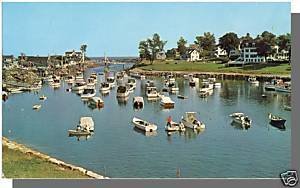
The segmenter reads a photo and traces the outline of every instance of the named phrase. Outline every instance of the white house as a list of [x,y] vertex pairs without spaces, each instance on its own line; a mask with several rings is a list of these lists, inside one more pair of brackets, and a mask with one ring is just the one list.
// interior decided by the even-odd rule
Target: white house
[[165,60],[166,59],[166,55],[164,51],[161,51],[156,54],[156,59],[159,60]]
[[254,63],[258,63],[265,62],[265,58],[264,56],[260,56],[257,52],[257,48],[255,44],[256,43],[245,43],[241,48],[241,53],[239,58],[235,60],[237,61],[235,62],[241,62],[243,64]]
[[219,57],[223,57],[227,56],[227,54],[226,50],[223,49],[218,46],[215,52],[215,56],[219,58]]
[[200,57],[200,53],[195,49],[191,49],[193,50],[189,50],[187,55],[188,55],[187,61],[197,61],[201,60]]
[[290,52],[286,50],[284,50],[284,49],[280,51],[279,48],[279,46],[277,45],[275,46],[273,46],[272,49],[275,50],[275,53],[270,55],[270,56],[267,57],[268,60],[281,61],[287,61],[289,60]]

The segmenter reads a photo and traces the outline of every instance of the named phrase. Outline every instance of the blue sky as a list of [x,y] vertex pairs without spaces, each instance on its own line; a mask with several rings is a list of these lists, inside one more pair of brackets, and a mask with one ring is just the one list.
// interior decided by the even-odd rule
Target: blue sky
[[290,3],[3,3],[3,54],[11,54],[18,55],[22,52],[28,55],[62,54],[64,51],[73,49],[78,50],[83,42],[88,45],[87,52],[88,56],[103,56],[104,53],[109,56],[138,56],[138,42],[151,36],[155,32],[159,33],[163,39],[168,41],[166,48],[176,47],[176,43],[180,36],[183,36],[189,43],[193,43],[195,36],[200,35],[207,31],[214,33],[217,39],[227,32],[236,32],[239,36],[244,35],[248,32],[254,37],[266,30],[270,31],[276,34],[283,34],[291,31]]

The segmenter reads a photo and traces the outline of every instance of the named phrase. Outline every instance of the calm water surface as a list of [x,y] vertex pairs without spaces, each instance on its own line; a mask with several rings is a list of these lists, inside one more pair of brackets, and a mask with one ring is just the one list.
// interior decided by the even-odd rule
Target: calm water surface
[[[197,88],[188,87],[188,82],[183,79],[177,79],[180,90],[179,94],[189,96],[187,100],[178,99],[176,95],[169,95],[175,102],[175,108],[170,110],[163,110],[158,102],[147,101],[141,81],[137,79],[137,88],[125,103],[116,99],[116,89],[112,90],[109,95],[103,96],[99,93],[97,85],[97,95],[102,97],[105,103],[104,108],[100,110],[96,109],[92,110],[74,93],[65,92],[69,86],[65,82],[57,91],[45,84],[39,94],[26,93],[11,95],[8,101],[2,102],[3,108],[3,135],[11,139],[24,144],[67,162],[82,166],[109,177],[138,177],[145,178],[176,177],[176,169],[180,167],[181,177],[211,178],[216,177],[278,177],[279,173],[290,168],[291,156],[291,112],[283,110],[283,104],[290,104],[290,94],[263,91],[262,83],[258,86],[251,86],[245,81],[222,80],[222,88],[214,90],[213,95],[205,99],[200,98],[197,93]],[[169,137],[164,130],[167,116],[171,115],[174,121],[179,121],[185,111],[194,111],[198,113],[198,117],[206,123],[206,130],[200,133],[188,130],[184,133],[174,133]],[[81,116],[92,116],[95,123],[95,135],[86,140],[82,139],[78,142],[76,137],[68,137],[67,130],[75,128]],[[134,129],[131,122],[134,115],[158,124],[158,130],[156,135],[148,135]],[[246,131],[231,125],[230,113],[239,111],[244,112],[253,119],[252,127]],[[270,111],[287,119],[286,125],[287,129],[283,131],[269,125],[267,115]],[[144,96],[145,106],[142,110],[137,111],[133,109],[132,98],[139,95]],[[153,78],[158,86],[162,88],[163,78]],[[42,108],[38,111],[32,110],[32,105],[42,103]],[[44,94],[49,98],[43,102],[39,101],[39,96]],[[262,92],[268,96],[264,100],[261,96]],[[98,83],[105,78],[98,76]],[[103,71],[100,67],[93,71]]]

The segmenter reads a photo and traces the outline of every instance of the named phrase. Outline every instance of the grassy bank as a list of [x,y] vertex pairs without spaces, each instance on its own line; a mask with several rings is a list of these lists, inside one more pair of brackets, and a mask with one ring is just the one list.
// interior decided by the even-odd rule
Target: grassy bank
[[6,146],[3,146],[3,158],[2,162],[3,172],[6,178],[90,178],[84,175],[77,171],[74,171],[60,167],[30,154],[25,154],[21,152],[16,150],[10,149]]
[[208,62],[207,63],[203,62],[191,62],[171,60],[172,61],[155,61],[152,65],[148,62],[142,62],[143,66],[139,67],[139,68],[144,70],[165,71],[174,71],[207,72],[229,73],[233,73],[256,74],[261,74],[282,75],[290,75],[291,73],[291,66],[287,64],[270,65],[266,64],[254,65],[249,65],[242,67],[225,67],[224,64],[220,64]]

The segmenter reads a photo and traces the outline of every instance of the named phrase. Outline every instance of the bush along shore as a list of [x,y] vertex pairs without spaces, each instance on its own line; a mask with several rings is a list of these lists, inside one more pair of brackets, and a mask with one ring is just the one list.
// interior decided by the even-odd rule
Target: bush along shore
[[91,171],[81,167],[66,163],[60,160],[54,158],[47,155],[31,149],[21,144],[11,141],[4,137],[2,137],[3,155],[3,174],[5,178],[87,178],[104,179],[108,179],[108,177],[103,176]]

